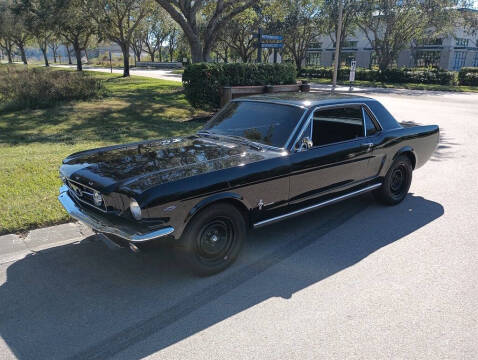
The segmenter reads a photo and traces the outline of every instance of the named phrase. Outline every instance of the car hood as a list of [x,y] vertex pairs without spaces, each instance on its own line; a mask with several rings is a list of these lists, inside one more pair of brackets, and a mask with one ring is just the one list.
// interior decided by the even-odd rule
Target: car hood
[[119,186],[124,186],[132,190],[146,189],[152,186],[178,180],[187,177],[193,176],[262,160],[271,155],[267,152],[254,150],[249,146],[230,141],[205,138],[196,136],[149,141],[108,147],[85,151],[73,154],[64,160],[60,170],[63,175],[70,179],[104,192],[115,191]]

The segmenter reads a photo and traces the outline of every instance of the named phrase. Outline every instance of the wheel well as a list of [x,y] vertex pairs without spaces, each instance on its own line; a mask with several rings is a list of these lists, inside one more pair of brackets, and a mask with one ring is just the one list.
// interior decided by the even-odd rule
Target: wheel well
[[399,155],[404,155],[408,157],[410,160],[412,164],[412,169],[415,169],[416,164],[416,160],[415,156],[412,151],[406,151]]
[[250,227],[251,222],[248,209],[247,208],[241,201],[231,198],[228,198],[224,199],[219,199],[212,202],[203,207],[196,212],[193,216],[193,217],[198,214],[198,213],[211,206],[216,205],[220,203],[224,203],[229,204],[233,206],[240,211],[240,212],[243,216],[246,223],[247,227]]

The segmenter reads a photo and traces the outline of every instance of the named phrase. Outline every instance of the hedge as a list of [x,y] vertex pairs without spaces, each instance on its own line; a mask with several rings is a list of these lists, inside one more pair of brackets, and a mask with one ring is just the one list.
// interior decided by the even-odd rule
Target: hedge
[[231,64],[215,63],[197,63],[186,66],[183,75],[183,85],[185,89],[186,98],[193,107],[198,107],[206,109],[214,109],[220,107],[220,88],[224,86],[242,86],[265,85],[292,84],[296,83],[296,70],[293,64],[260,64],[238,63]]
[[458,80],[460,85],[474,86],[478,86],[478,67],[465,67],[461,68],[458,74]]
[[84,100],[101,96],[105,93],[105,89],[100,81],[86,73],[61,70],[51,70],[47,68],[34,68],[30,69],[18,68],[11,66],[7,66],[0,70],[0,111],[5,109],[44,108],[56,105],[59,101],[74,100]]
[[[456,82],[455,73],[438,69],[418,68],[401,68],[386,70],[382,72],[378,70],[374,70],[361,68],[357,68],[355,79],[361,81],[380,81],[392,83],[414,83],[431,84],[452,85]],[[333,71],[333,67],[317,67],[313,68],[304,68],[301,72],[301,77],[314,78],[332,78]],[[350,69],[348,67],[344,67],[340,69],[339,68],[338,79],[346,82],[349,78]]]

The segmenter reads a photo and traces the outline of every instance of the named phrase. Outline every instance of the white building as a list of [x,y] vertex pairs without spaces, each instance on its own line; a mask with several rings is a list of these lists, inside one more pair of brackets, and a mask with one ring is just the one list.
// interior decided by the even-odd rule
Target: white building
[[[409,48],[402,50],[396,60],[397,67],[413,67],[432,66],[450,70],[458,70],[462,67],[467,66],[473,66],[478,67],[478,34],[472,34],[468,33],[462,28],[456,28],[454,33],[445,37],[431,40],[420,43],[412,43]],[[347,38],[341,51],[341,64],[349,64],[353,60],[357,60],[357,66],[366,68],[376,64],[374,51],[370,43],[364,33],[357,29],[354,35]],[[330,39],[330,35],[319,36],[316,42],[311,45],[307,52],[306,65],[311,66],[317,65],[324,66],[332,66],[335,53],[335,42]]]

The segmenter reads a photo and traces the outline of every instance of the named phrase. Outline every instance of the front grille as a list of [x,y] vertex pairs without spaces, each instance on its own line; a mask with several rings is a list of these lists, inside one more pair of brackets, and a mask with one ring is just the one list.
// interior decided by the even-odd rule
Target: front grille
[[78,182],[74,181],[70,179],[66,179],[66,184],[70,190],[70,193],[79,201],[89,205],[104,212],[108,211],[107,210],[105,202],[103,197],[102,205],[99,207],[95,205],[93,198],[94,193],[96,190]]

